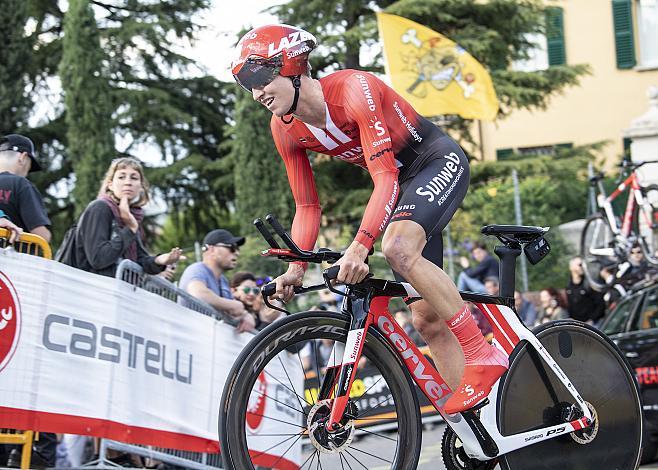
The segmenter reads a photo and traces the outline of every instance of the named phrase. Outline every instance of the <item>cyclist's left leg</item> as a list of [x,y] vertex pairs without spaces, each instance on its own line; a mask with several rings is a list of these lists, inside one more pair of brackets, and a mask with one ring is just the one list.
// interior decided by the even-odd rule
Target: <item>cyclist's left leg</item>
[[459,386],[464,370],[464,356],[460,345],[455,336],[427,301],[421,300],[408,304],[412,314],[412,324],[426,342],[431,352],[433,361],[437,369],[449,387],[453,390]]

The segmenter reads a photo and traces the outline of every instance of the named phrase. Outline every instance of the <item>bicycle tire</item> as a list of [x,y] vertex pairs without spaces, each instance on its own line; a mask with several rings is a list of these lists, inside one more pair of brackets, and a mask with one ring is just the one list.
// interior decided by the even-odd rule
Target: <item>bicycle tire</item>
[[[658,209],[651,203],[651,213],[646,215],[650,219],[646,221],[650,226],[643,231],[640,226],[642,208],[638,206],[635,207],[633,230],[637,237],[645,258],[651,265],[658,266],[658,257],[656,254],[658,250]],[[650,193],[655,192],[658,194],[658,185],[652,184],[641,188],[642,193],[644,198],[651,199]]]
[[[605,290],[606,286],[605,282],[600,276],[601,268],[608,264],[621,262],[618,256],[619,251],[614,248],[615,238],[605,218],[601,214],[597,214],[588,218],[581,233],[580,250],[580,254],[583,264],[583,270],[586,278],[590,286],[595,290],[599,292]],[[603,249],[609,249],[613,252],[611,256],[604,256],[592,253],[592,249]]]
[[[501,468],[505,470],[546,470],[558,468],[562,470],[609,469],[628,470],[638,468],[642,449],[642,410],[638,387],[631,369],[613,342],[596,329],[580,322],[566,320],[546,324],[536,329],[536,336],[569,378],[585,401],[591,404],[596,413],[598,426],[591,440],[576,432],[531,445],[506,454],[500,457]],[[573,404],[573,399],[566,389],[534,350],[525,343],[510,357],[510,367],[501,384],[499,391],[498,423],[501,433],[506,436],[563,422],[559,411],[567,404]],[[580,444],[575,438],[582,438]]]
[[[318,339],[345,342],[349,325],[347,316],[337,313],[309,311],[292,315],[278,321],[259,333],[247,346],[238,357],[227,379],[221,400],[219,425],[220,447],[226,469],[250,470],[262,462],[253,462],[248,447],[245,423],[250,396],[257,378],[271,362],[276,360],[280,353],[294,355],[296,350],[301,367],[300,345],[302,341]],[[390,467],[397,470],[415,470],[419,459],[422,437],[420,410],[417,397],[411,377],[392,348],[377,330],[370,329],[364,341],[363,354],[378,370],[391,391],[388,400],[393,400],[395,408],[393,414],[398,426],[396,445],[391,454]],[[316,455],[321,468],[341,468],[343,461],[352,462],[352,468],[363,468],[364,464],[355,463],[351,444],[344,448],[337,460],[337,467],[326,463],[328,457],[315,449],[311,443],[312,456],[301,464],[300,469],[307,468],[305,464]],[[300,400],[301,411],[297,409],[303,430],[308,435],[308,416],[300,416],[311,404],[302,405]],[[359,419],[368,419],[368,410],[359,409]],[[381,468],[385,455],[372,457]],[[376,433],[364,430],[370,440]],[[280,468],[270,463],[265,466]]]

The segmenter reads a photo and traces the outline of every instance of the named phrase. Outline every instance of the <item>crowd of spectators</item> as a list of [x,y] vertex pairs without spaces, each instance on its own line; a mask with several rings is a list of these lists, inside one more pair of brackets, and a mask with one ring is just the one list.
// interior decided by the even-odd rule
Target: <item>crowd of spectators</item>
[[[172,281],[178,261],[185,259],[179,247],[173,247],[169,252],[153,255],[148,252],[143,225],[144,207],[150,200],[149,185],[140,162],[132,158],[125,157],[113,160],[99,186],[98,198],[91,201],[72,227],[68,231],[55,259],[85,271],[113,278],[122,259],[134,260],[147,274],[158,275]],[[260,330],[276,319],[280,313],[263,305],[259,286],[262,280],[251,273],[244,272],[236,273],[230,282],[224,273],[235,268],[239,254],[239,248],[245,241],[244,237],[235,237],[228,230],[217,229],[208,233],[204,239],[202,260],[187,267],[181,276],[180,287],[192,295],[210,304],[222,313],[237,319],[239,332]],[[51,239],[50,222],[41,194],[27,177],[29,173],[41,170],[31,139],[13,133],[0,139],[0,227],[10,230],[9,242],[13,243],[25,231],[41,236],[48,243]],[[60,435],[42,432],[33,445],[31,463],[32,468],[61,467],[79,467],[94,455],[94,442],[88,436]],[[18,445],[0,445],[0,467],[20,467],[21,450]],[[116,463],[136,467],[143,467],[145,463],[139,456],[109,451],[107,457]]]

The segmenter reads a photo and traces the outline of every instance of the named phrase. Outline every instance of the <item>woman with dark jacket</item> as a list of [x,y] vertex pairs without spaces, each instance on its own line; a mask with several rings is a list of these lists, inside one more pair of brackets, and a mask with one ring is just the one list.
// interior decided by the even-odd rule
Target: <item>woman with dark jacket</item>
[[135,159],[126,157],[113,160],[103,180],[97,199],[89,204],[79,219],[75,237],[75,264],[79,269],[107,276],[114,276],[119,262],[123,259],[130,259],[141,265],[147,274],[157,274],[164,270],[167,265],[177,262],[181,257],[181,250],[176,246],[170,252],[151,257],[144,247],[142,223],[144,216],[143,206],[150,200],[148,183],[145,178],[141,163]]

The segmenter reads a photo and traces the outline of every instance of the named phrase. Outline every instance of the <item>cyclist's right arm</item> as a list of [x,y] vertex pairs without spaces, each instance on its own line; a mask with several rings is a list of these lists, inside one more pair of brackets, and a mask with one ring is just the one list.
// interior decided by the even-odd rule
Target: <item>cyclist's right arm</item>
[[[292,138],[281,127],[274,117],[271,122],[271,129],[275,144],[285,166],[296,209],[293,221],[291,233],[292,238],[301,249],[308,250],[313,250],[319,233],[321,210],[312,169],[305,150],[296,144]],[[277,295],[288,301],[293,295],[293,285],[300,285],[308,264],[295,262],[290,264],[287,272],[275,280],[277,287]]]

